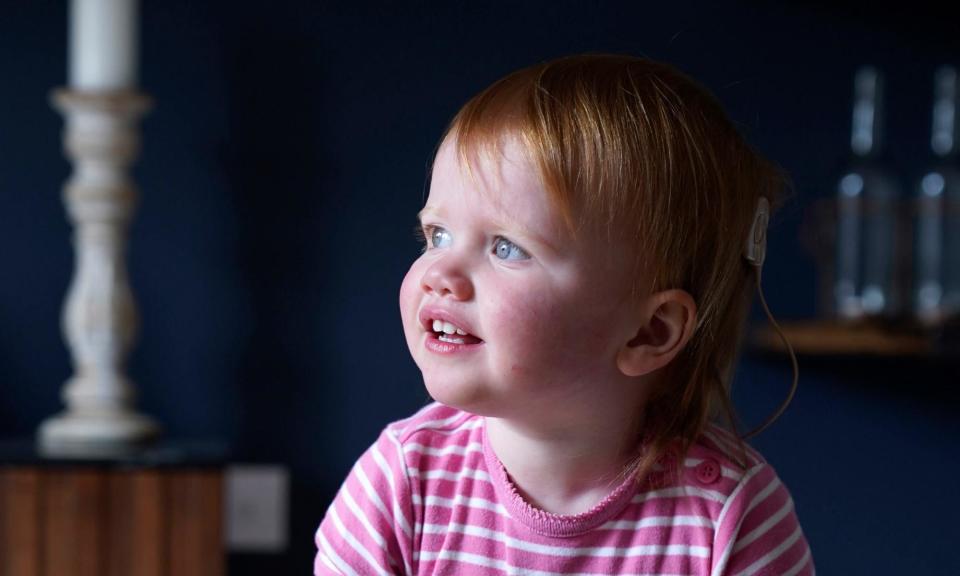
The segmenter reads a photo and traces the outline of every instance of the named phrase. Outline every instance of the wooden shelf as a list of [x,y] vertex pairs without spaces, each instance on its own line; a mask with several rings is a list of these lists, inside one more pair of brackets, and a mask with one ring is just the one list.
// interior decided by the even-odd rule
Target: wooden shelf
[[[833,321],[813,320],[785,323],[780,326],[797,354],[806,355],[835,356],[935,357],[945,354],[943,343],[936,335],[914,327],[898,327],[869,323],[846,324]],[[751,331],[749,342],[756,351],[785,353],[786,349],[777,333],[770,325],[757,327]]]

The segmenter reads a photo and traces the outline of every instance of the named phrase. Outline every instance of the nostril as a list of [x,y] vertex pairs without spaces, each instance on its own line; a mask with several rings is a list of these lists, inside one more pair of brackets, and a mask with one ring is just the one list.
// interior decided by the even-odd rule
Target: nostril
[[447,287],[441,284],[432,283],[428,282],[424,282],[422,285],[423,290],[428,293],[435,293],[442,296],[450,293],[450,289]]
[[448,296],[463,300],[468,299],[472,297],[472,285],[469,279],[457,270],[438,266],[434,266],[425,273],[423,278],[422,285],[423,290],[427,293],[432,293],[444,297]]

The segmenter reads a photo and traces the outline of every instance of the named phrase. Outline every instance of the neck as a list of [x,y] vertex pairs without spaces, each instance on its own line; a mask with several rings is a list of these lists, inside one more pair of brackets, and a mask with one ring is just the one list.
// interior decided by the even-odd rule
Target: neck
[[[623,402],[584,414],[577,419],[567,418],[557,427],[547,427],[512,418],[486,417],[486,429],[491,446],[509,474],[515,486],[531,505],[553,514],[572,515],[587,512],[598,504],[621,483],[626,466],[635,458],[639,434],[642,428],[638,415],[640,404]],[[550,413],[545,409],[537,413]]]

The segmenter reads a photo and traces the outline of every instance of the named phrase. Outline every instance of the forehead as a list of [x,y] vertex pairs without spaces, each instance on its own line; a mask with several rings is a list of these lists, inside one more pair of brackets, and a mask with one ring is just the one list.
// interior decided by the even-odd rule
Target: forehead
[[560,225],[559,215],[542,183],[539,173],[528,157],[523,147],[513,138],[505,139],[496,148],[477,150],[466,157],[460,154],[454,138],[448,136],[441,145],[434,162],[429,196],[424,211],[462,209],[474,214],[492,217],[502,223],[508,222],[551,232]]

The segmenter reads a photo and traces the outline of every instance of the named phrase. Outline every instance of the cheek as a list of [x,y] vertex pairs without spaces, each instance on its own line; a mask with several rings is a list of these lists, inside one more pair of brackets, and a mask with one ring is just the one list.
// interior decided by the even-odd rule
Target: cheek
[[500,292],[497,302],[493,303],[491,316],[496,324],[496,329],[500,340],[506,344],[519,361],[536,363],[540,358],[568,353],[571,342],[569,336],[576,329],[570,324],[576,320],[573,315],[568,313],[564,303],[553,294],[542,290],[511,291],[507,289]]
[[603,358],[607,354],[608,334],[606,321],[593,317],[592,312],[596,312],[595,303],[548,290],[528,290],[513,292],[507,289],[500,292],[500,296],[493,305],[490,316],[494,321],[501,341],[507,348],[500,348],[511,357],[510,370],[515,373],[519,371],[548,369],[568,371],[572,369],[579,371],[586,368],[586,364]]
[[410,268],[402,281],[399,294],[399,302],[401,315],[405,329],[409,327],[410,323],[417,321],[414,317],[416,314],[420,296],[422,292],[420,287],[422,275],[421,267],[418,259]]

